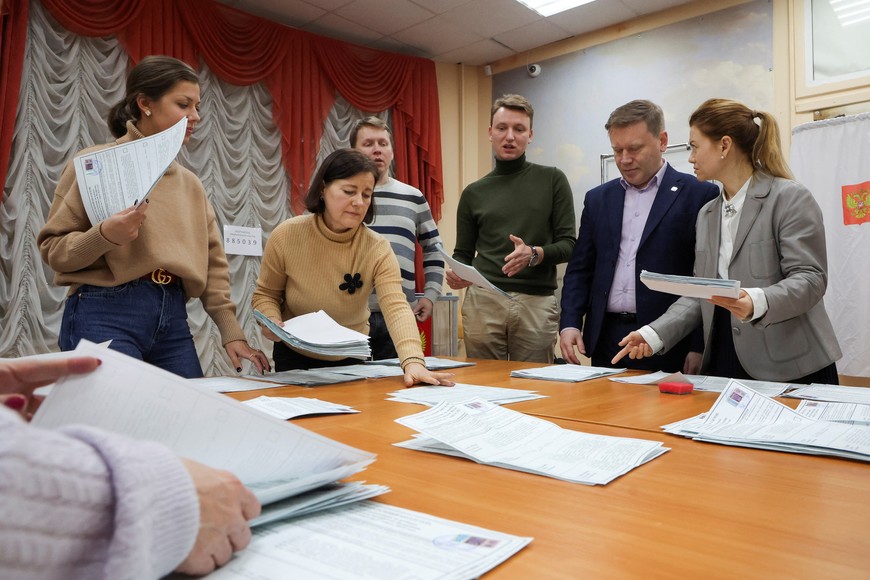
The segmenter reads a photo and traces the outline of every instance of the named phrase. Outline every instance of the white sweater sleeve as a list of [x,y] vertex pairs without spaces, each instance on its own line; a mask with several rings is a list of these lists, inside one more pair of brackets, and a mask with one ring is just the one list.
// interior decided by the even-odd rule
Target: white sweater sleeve
[[97,579],[158,578],[170,572],[182,562],[193,546],[199,527],[199,504],[193,484],[183,465],[171,451],[159,444],[133,440],[93,428],[77,426],[51,431],[30,426],[9,410],[0,407],[0,578],[32,579],[39,578]]

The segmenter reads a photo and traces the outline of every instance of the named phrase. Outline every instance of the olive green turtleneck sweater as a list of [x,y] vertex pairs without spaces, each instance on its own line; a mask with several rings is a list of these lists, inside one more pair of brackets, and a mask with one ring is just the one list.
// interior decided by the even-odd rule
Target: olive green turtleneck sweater
[[[570,259],[576,237],[575,220],[572,192],[567,179],[561,170],[528,162],[524,156],[512,161],[497,160],[493,171],[465,188],[459,202],[457,217],[457,240],[453,255],[458,261],[472,265],[490,281],[503,290],[536,295],[552,294],[556,287],[556,265]],[[511,279],[501,272],[505,256],[514,251],[514,245],[509,238],[510,234],[521,237],[528,245],[543,247],[544,260],[535,267],[524,269]]]

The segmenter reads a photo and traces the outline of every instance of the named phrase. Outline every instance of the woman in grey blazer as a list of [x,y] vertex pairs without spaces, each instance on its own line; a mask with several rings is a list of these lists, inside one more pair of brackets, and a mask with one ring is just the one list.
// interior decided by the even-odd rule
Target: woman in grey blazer
[[667,351],[702,321],[706,340],[701,372],[709,375],[788,382],[838,384],[835,362],[842,355],[823,302],[827,281],[826,244],[821,210],[809,190],[794,180],[782,155],[777,121],[768,113],[754,110],[734,101],[712,98],[701,105],[690,117],[690,161],[699,180],[717,180],[723,184],[722,195],[705,205],[698,214],[694,276],[739,279],[742,289],[738,298],[715,297],[710,300],[683,297],[658,319],[623,338],[614,363],[626,355],[635,359]]

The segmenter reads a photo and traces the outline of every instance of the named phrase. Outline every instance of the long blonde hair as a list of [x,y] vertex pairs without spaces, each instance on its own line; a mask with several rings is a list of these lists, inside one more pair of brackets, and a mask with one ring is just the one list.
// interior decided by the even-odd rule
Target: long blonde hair
[[693,112],[689,120],[690,127],[695,127],[712,140],[718,140],[727,135],[731,138],[735,146],[749,157],[755,171],[760,170],[775,177],[794,178],[783,156],[778,125],[774,117],[768,112],[753,110],[736,101],[725,99],[711,99],[706,101]]

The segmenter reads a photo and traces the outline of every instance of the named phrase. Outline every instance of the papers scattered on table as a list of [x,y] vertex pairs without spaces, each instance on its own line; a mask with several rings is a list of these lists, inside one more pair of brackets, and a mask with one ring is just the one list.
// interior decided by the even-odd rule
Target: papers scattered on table
[[510,377],[545,380],[568,382],[577,382],[600,378],[624,372],[626,368],[608,368],[569,364],[563,364],[544,367],[533,368],[511,371]]
[[122,210],[142,203],[177,155],[183,142],[187,126],[187,117],[183,117],[172,127],[153,135],[76,157],[73,162],[82,201],[90,222],[95,225]]
[[665,431],[703,441],[762,449],[820,455],[825,455],[870,461],[870,427],[820,420],[807,417],[774,400],[755,391],[735,380],[731,380],[709,411],[698,416],[662,427]]
[[548,421],[519,413],[480,399],[474,399],[461,403],[443,403],[417,414],[397,419],[398,423],[417,430],[422,436],[395,445],[400,447],[468,458],[479,463],[521,471],[589,485],[605,484],[668,451],[661,442],[587,434],[562,428]]
[[807,386],[798,386],[784,396],[795,398],[850,403],[870,404],[870,388],[861,387],[830,385],[815,384]]
[[208,576],[215,580],[268,580],[349,579],[367,578],[430,580],[465,580],[479,577],[499,565],[531,542],[532,538],[514,536],[377,502],[368,501],[284,522],[254,528],[252,542],[226,565]]
[[264,375],[250,375],[250,378],[279,383],[286,385],[295,385],[309,387],[337,384],[357,380],[357,378],[351,375],[334,372],[331,368],[313,369],[299,369],[272,373]]
[[250,375],[249,378],[225,376],[196,378],[197,379],[188,379],[195,387],[212,392],[218,393],[241,392],[282,387],[283,385],[272,382],[264,382],[265,377],[270,375]]
[[858,425],[870,425],[870,405],[862,404],[835,402],[802,400],[796,409],[798,413],[810,418],[827,421],[841,422]]
[[369,336],[341,326],[322,310],[316,312],[298,316],[286,321],[280,326],[260,312],[255,310],[254,315],[257,320],[266,326],[284,342],[297,350],[317,355],[356,358],[364,359],[370,356]]
[[475,285],[483,288],[491,290],[513,301],[513,297],[508,293],[502,290],[489,281],[485,276],[472,266],[459,262],[446,253],[441,245],[438,245],[438,250],[451,270],[462,279]]
[[457,403],[466,401],[470,399],[477,398],[497,404],[506,404],[537,399],[546,397],[533,391],[456,383],[453,387],[427,386],[409,388],[389,393],[391,396],[388,400],[392,401],[421,404],[429,406],[433,406],[443,402]]
[[[424,357],[426,367],[429,370],[441,370],[464,367],[473,366],[477,363],[466,361],[459,361],[431,356]],[[399,366],[401,361],[397,358],[372,361],[366,361],[365,364],[382,365]]]
[[682,296],[708,299],[714,296],[722,296],[736,298],[740,297],[740,281],[711,278],[707,278],[661,274],[642,270],[640,280],[651,290]]
[[188,380],[115,351],[102,349],[84,339],[75,350],[79,354],[99,357],[103,363],[91,374],[69,376],[58,381],[33,418],[33,424],[43,428],[54,428],[71,424],[83,424],[117,432],[130,437],[162,443],[178,454],[213,467],[233,472],[265,504],[329,484],[359,472],[375,459],[375,455],[326,438],[293,424],[275,419],[224,396],[200,389]]
[[242,403],[278,419],[285,420],[305,415],[322,414],[332,414],[355,413],[359,412],[351,407],[311,398],[301,397],[279,397],[262,396],[242,402]]
[[[628,377],[610,377],[611,381],[630,384],[649,385],[656,385],[663,382],[691,382],[695,391],[721,392],[727,387],[731,379],[722,377],[695,375],[685,375],[680,372],[670,373],[660,371],[653,373]],[[746,380],[740,380],[743,384],[764,395],[772,397],[782,395],[788,388],[796,386],[791,384],[768,381]]]
[[310,369],[313,370],[325,370],[334,373],[349,375],[355,379],[392,377],[403,376],[404,372],[400,367],[383,364],[356,364],[354,365],[346,365],[330,367],[322,369]]

